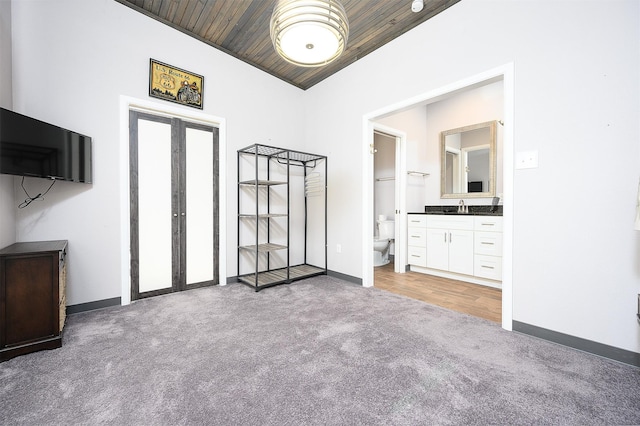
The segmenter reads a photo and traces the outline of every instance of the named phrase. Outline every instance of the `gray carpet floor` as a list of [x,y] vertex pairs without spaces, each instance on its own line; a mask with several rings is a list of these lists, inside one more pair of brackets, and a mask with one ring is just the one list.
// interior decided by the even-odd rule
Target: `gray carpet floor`
[[97,425],[298,425],[539,424],[640,424],[640,369],[601,358],[524,335],[503,330],[496,324],[372,288],[365,288],[330,277],[322,276],[258,292],[240,284],[206,288],[144,300],[129,305],[69,316],[61,348],[18,357],[0,364],[0,423],[4,425]]

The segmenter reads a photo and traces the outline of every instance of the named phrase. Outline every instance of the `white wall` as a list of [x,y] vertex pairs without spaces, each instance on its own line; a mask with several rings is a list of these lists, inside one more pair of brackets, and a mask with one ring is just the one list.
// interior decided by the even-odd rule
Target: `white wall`
[[[71,305],[121,296],[120,270],[121,250],[128,243],[120,241],[120,167],[120,95],[154,102],[147,96],[149,59],[153,58],[204,76],[204,113],[226,119],[227,157],[220,160],[226,162],[228,219],[226,226],[227,245],[228,275],[235,275],[236,229],[236,150],[254,143],[262,143],[293,148],[300,146],[304,120],[300,106],[304,92],[112,0],[56,0],[54,1],[13,1],[13,69],[14,109],[18,112],[86,134],[93,138],[94,181],[92,185],[58,182],[45,199],[19,211],[17,216],[18,240],[69,239],[68,301]],[[38,191],[49,182],[37,179],[27,179],[28,188]],[[176,105],[157,100],[158,108]],[[193,108],[179,107],[188,112]]]
[[[0,107],[11,109],[12,105],[12,62],[11,39],[11,2],[6,0],[0,0]],[[14,198],[13,183],[14,177],[6,175],[0,175],[0,248],[10,245],[16,241],[15,209]]]
[[307,91],[305,98],[307,113],[306,144],[323,147],[330,158],[329,195],[330,248],[341,242],[342,254],[329,249],[329,268],[360,277],[362,238],[342,238],[362,231],[353,226],[369,214],[369,206],[362,206],[363,115],[512,62],[515,68],[514,152],[538,150],[539,168],[514,171],[513,320],[640,353],[640,335],[635,317],[640,281],[640,238],[633,225],[638,175],[639,145],[640,66],[639,5],[638,1],[544,1],[478,0],[459,3]]

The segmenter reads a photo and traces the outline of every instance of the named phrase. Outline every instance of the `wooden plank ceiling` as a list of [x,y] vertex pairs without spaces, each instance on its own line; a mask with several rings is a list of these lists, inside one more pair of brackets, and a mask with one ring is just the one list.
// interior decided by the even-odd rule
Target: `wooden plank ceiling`
[[187,34],[304,90],[309,88],[425,21],[455,4],[461,0],[424,0],[424,9],[416,14],[411,11],[411,0],[340,0],[347,13],[350,29],[346,51],[336,60],[325,66],[310,68],[293,65],[280,58],[272,46],[269,29],[270,18],[277,0],[115,0],[120,3]]

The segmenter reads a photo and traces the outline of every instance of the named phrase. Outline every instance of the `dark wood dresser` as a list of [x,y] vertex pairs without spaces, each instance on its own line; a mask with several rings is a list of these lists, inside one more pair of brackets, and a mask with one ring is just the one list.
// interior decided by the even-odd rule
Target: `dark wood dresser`
[[66,278],[66,240],[54,241],[30,242],[16,243],[0,250],[0,362],[24,354],[46,349],[60,348],[62,344],[62,334],[66,313],[66,298],[65,294]]

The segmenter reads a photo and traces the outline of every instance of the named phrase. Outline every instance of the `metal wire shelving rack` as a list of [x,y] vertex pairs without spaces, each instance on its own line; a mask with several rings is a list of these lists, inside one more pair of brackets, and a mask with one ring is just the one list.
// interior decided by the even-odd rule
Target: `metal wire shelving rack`
[[[255,144],[239,150],[237,154],[238,186],[238,227],[237,232],[238,242],[237,263],[238,281],[259,291],[264,288],[289,283],[314,276],[327,274],[327,193],[326,188],[327,166],[327,157],[319,155],[259,144]],[[291,196],[303,198],[303,224],[304,228],[302,262],[291,266]],[[317,240],[315,243],[314,264],[310,261],[308,236],[311,216],[322,216],[320,222],[324,228],[322,234],[324,239],[319,260]],[[304,180],[304,194],[292,194],[292,179],[298,178],[292,171],[292,167],[301,167]],[[252,167],[250,179],[246,179],[247,173],[243,173],[243,160]],[[278,242],[273,236],[272,227],[284,230],[284,236],[280,234]],[[309,197],[314,197],[314,208],[310,207]],[[322,206],[322,211],[318,212],[318,201]],[[317,225],[317,218],[312,222]],[[252,240],[247,244],[240,243]]]

